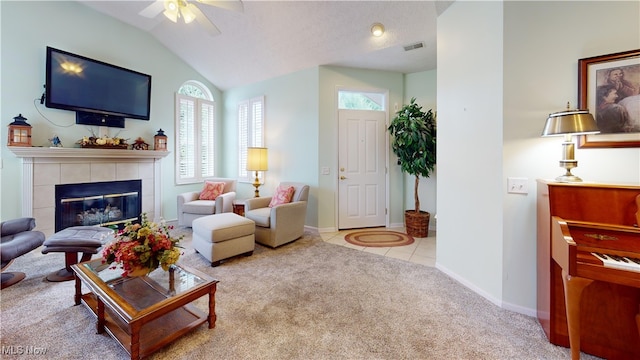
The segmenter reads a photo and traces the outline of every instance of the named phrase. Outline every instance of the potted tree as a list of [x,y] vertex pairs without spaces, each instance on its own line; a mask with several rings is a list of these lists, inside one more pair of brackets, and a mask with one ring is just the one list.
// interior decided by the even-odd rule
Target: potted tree
[[418,189],[420,177],[428,178],[433,171],[436,164],[436,124],[435,117],[431,109],[426,112],[422,112],[422,107],[416,103],[416,99],[412,98],[409,104],[404,106],[397,112],[388,129],[393,138],[391,143],[393,151],[398,158],[398,163],[401,167],[402,171],[415,176],[414,194],[415,206],[413,210],[405,210],[405,223],[407,234],[418,237],[426,237],[428,233],[428,227],[430,216],[428,212],[420,210],[420,203]]

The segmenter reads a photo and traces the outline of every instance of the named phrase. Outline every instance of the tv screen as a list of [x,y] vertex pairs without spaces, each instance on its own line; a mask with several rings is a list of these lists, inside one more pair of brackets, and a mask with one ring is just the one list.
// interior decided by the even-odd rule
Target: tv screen
[[46,107],[77,111],[77,122],[93,125],[100,125],[124,127],[124,118],[149,120],[150,112],[151,76],[138,72],[50,47],[47,47],[46,64],[45,103]]

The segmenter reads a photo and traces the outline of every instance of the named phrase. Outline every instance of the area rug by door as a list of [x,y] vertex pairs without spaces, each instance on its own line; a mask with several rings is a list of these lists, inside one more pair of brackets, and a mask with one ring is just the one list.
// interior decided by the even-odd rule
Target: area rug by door
[[414,242],[414,238],[407,234],[394,231],[382,230],[365,230],[363,231],[357,231],[351,232],[345,235],[345,241],[355,245],[369,247],[390,247],[403,246],[411,244]]

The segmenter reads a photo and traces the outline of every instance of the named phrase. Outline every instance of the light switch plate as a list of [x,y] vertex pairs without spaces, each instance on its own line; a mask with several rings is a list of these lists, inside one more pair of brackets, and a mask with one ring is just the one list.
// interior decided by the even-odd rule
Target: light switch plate
[[522,178],[510,177],[507,179],[508,193],[528,194],[528,179],[526,178]]

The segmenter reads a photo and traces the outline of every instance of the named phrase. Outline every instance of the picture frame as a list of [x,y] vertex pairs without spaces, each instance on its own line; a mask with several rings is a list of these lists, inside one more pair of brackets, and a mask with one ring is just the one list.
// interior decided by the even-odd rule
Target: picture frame
[[[631,103],[640,103],[640,49],[586,58],[578,60],[578,109],[589,109],[599,123],[602,133],[591,135],[579,135],[578,148],[617,148],[640,147],[640,109]],[[603,120],[608,110],[607,105],[601,102],[604,93],[608,91],[611,87],[617,87],[614,97],[619,102],[629,96],[618,108],[627,113],[628,117],[623,129],[601,125],[608,123]],[[618,80],[612,81],[610,74],[617,72]]]

